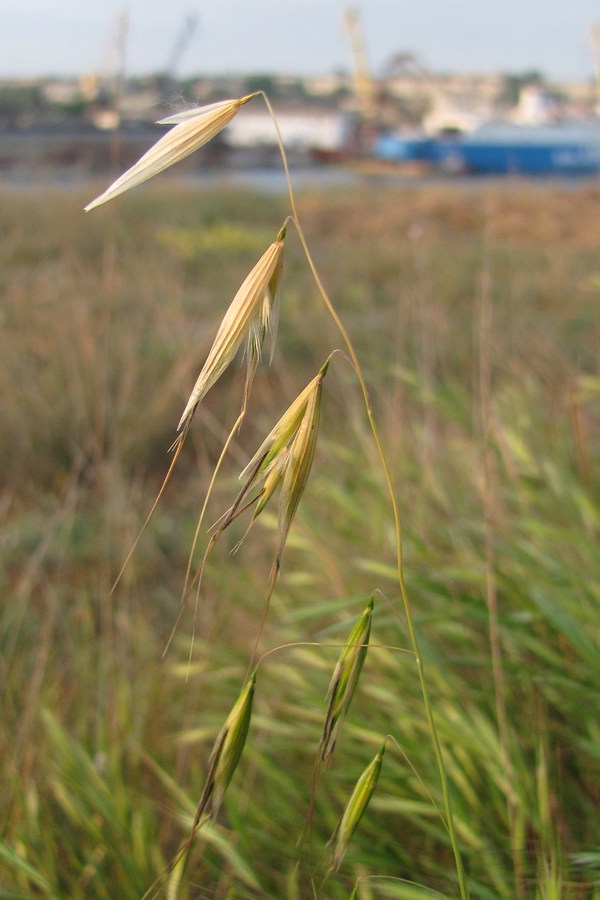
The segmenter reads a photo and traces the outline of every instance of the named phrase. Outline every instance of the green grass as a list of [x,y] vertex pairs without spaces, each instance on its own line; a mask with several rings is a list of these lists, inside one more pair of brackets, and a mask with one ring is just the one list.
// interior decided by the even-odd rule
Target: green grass
[[[243,368],[232,368],[204,401],[168,490],[113,597],[109,588],[161,484],[175,427],[225,307],[287,213],[283,198],[183,190],[174,185],[143,186],[118,204],[84,217],[80,209],[91,196],[5,195],[0,206],[0,421],[0,552],[2,685],[0,897],[139,898],[164,868],[189,830],[204,781],[210,748],[240,689],[259,621],[276,537],[276,521],[265,511],[234,558],[229,554],[245,528],[237,522],[216,545],[206,572],[191,670],[186,680],[193,611],[187,610],[167,659],[159,659],[175,619],[195,524],[212,468],[238,411]],[[400,499],[407,580],[450,784],[457,829],[473,898],[596,898],[600,896],[600,635],[598,298],[599,294],[597,189],[513,186],[372,187],[366,192],[306,194],[299,199],[305,230],[328,289],[352,335],[367,376]],[[314,468],[292,531],[261,647],[320,642],[272,653],[259,668],[250,736],[218,822],[196,843],[189,863],[190,897],[311,897],[329,861],[324,849],[360,773],[391,733],[376,794],[356,831],[340,872],[327,883],[327,897],[371,897],[457,896],[452,850],[439,815],[440,788],[399,601],[388,499],[351,367],[336,355],[324,386],[322,418]],[[206,518],[215,522],[237,493],[237,475],[273,423],[339,340],[323,315],[294,234],[289,233],[277,354],[272,367],[258,372],[248,419],[233,446]],[[299,849],[331,672],[347,633],[376,589],[371,647],[330,768],[319,787],[311,839]],[[508,745],[499,738],[490,645],[489,588],[497,600],[496,647],[501,653]]]

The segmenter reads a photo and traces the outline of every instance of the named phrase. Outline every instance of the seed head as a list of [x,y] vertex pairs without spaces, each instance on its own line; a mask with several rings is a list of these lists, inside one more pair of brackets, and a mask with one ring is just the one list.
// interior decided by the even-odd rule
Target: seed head
[[128,170],[121,176],[103,193],[85,207],[85,211],[89,211],[150,178],[183,159],[208,142],[226,126],[244,104],[257,95],[252,94],[239,99],[230,99],[177,114],[162,120],[157,124],[171,124],[175,126],[157,142]]
[[308,398],[304,414],[292,441],[286,453],[286,463],[284,467],[279,500],[278,535],[275,569],[279,569],[286,540],[294,517],[307,484],[315,453],[320,419],[322,388],[322,378],[320,378]]
[[[260,513],[279,485],[280,487],[277,548],[272,579],[272,586],[276,580],[286,539],[308,479],[314,456],[319,427],[322,385],[329,363],[329,358],[319,372],[295,399],[271,431],[242,473],[241,478],[246,477],[246,482],[240,494],[244,496],[255,487],[262,484],[252,522]],[[232,519],[231,514],[235,507],[226,516],[227,525]]]
[[214,341],[179,422],[178,431],[190,421],[198,404],[229,365],[244,339],[248,338],[247,357],[248,372],[245,386],[247,393],[259,360],[262,346],[266,334],[273,329],[278,302],[286,227],[285,223],[275,241],[267,249],[246,278],[233,299],[219,327]]
[[320,371],[306,386],[290,405],[260,446],[240,475],[240,480],[253,473],[254,480],[265,475],[273,462],[284,450],[297,431],[305,415],[310,398],[315,392],[324,379],[329,363],[328,358]]

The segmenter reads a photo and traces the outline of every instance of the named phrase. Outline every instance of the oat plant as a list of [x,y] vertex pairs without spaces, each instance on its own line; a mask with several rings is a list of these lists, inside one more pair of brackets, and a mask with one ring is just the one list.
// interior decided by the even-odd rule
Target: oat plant
[[[293,225],[325,310],[334,322],[362,392],[366,414],[387,487],[394,523],[396,554],[396,578],[403,606],[397,613],[407,630],[422,695],[424,712],[437,765],[443,800],[443,822],[452,845],[459,895],[465,900],[468,891],[455,829],[447,776],[404,576],[402,534],[398,500],[364,376],[354,345],[321,279],[303,230],[293,190],[285,150],[277,120],[267,96],[262,92],[196,109],[164,119],[161,124],[174,126],[139,161],[85,208],[93,209],[170,167],[213,138],[248,102],[262,98],[272,116],[288,186],[290,214],[275,239],[246,278],[224,316],[180,419],[174,443],[174,458],[164,483],[170,476],[200,402],[246,342],[247,374],[239,415],[226,441],[209,486],[209,494],[232,439],[244,420],[253,379],[267,332],[274,333],[282,283],[281,270],[285,237]],[[323,381],[329,365],[329,358],[311,382],[301,391],[275,425],[242,472],[243,487],[214,530],[199,569],[192,575],[194,547],[201,533],[207,498],[200,514],[182,594],[182,612],[193,585],[196,591],[196,604],[200,602],[201,577],[206,555],[228,526],[253,505],[250,526],[275,494],[279,490],[277,535],[262,618],[248,665],[253,665],[269,603],[280,574],[285,544],[309,477],[317,443]],[[199,800],[190,837],[183,854],[187,860],[192,841],[207,815],[217,815],[225,789],[238,765],[247,734],[255,679],[251,676],[213,746],[206,783]],[[330,686],[317,766],[330,762],[342,724],[357,685],[367,649],[372,613],[372,600],[349,637],[338,663]],[[358,780],[334,834],[332,858],[325,878],[326,882],[339,867],[352,836],[376,788],[383,757],[383,746]],[[324,897],[324,883],[317,893]]]

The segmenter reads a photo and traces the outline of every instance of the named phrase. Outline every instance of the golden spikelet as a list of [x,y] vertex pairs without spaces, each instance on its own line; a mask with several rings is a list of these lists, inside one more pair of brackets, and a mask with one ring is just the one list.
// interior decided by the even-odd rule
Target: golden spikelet
[[281,454],[297,431],[306,411],[309,400],[322,382],[329,366],[330,358],[328,358],[323,366],[317,374],[306,386],[290,405],[267,436],[240,475],[240,480],[250,475],[255,480],[266,474],[274,460]]
[[314,389],[309,395],[304,414],[287,452],[279,499],[278,536],[273,578],[275,579],[279,570],[285,544],[292,522],[305,489],[313,462],[319,428],[322,390],[322,376],[317,382]]
[[235,504],[224,516],[219,533],[227,527],[238,513],[239,503],[254,488],[263,485],[255,498],[257,502],[252,521],[260,514],[275,491],[280,486],[277,547],[272,584],[277,576],[286,539],[309,476],[314,456],[319,428],[322,384],[329,365],[329,357],[317,375],[306,386],[291,404],[265,439],[239,477],[247,478]]
[[171,124],[175,126],[161,138],[128,170],[122,175],[105,191],[85,207],[86,212],[108,201],[158,174],[183,159],[208,142],[220,132],[236,114],[242,106],[257,94],[251,94],[242,98],[225,100],[203,107],[199,107],[161,120],[158,124]]
[[269,246],[242,284],[230,305],[219,327],[214,341],[178,424],[178,430],[189,423],[198,404],[229,365],[244,339],[248,338],[247,357],[248,370],[245,393],[246,397],[258,362],[265,335],[272,329],[277,317],[277,308],[287,222],[282,227],[274,243]]

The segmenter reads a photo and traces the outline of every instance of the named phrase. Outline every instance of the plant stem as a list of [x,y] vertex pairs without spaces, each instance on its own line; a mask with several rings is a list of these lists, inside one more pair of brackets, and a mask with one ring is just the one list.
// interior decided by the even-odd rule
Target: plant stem
[[355,371],[362,393],[369,424],[380,460],[391,504],[394,519],[396,547],[397,575],[410,642],[414,653],[421,692],[429,731],[440,779],[447,828],[454,857],[461,898],[467,900],[469,894],[455,828],[443,755],[435,723],[424,671],[424,666],[414,626],[412,613],[404,576],[402,532],[399,509],[390,470],[376,423],[369,394],[359,361],[350,337],[323,284],[311,254],[299,219],[283,140],[274,111],[266,94],[261,93],[274,123],[287,184],[292,214],[302,248],[319,293],[326,308],[341,336]]

